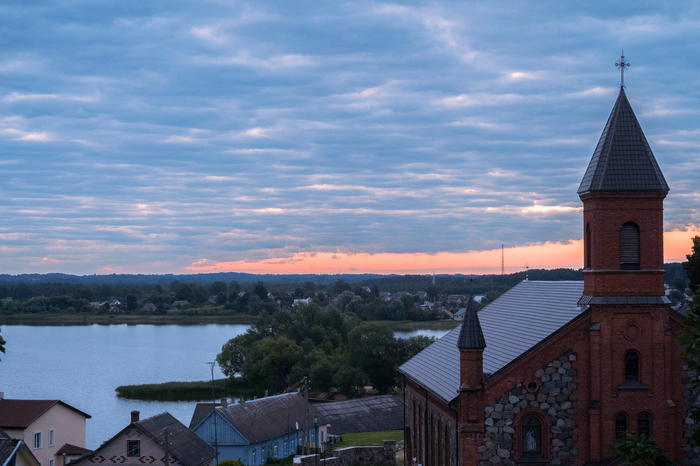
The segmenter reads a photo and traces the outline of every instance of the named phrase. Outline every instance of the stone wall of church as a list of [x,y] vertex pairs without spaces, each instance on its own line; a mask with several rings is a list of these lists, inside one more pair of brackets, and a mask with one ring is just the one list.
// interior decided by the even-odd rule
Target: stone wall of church
[[577,426],[575,419],[576,413],[575,405],[577,384],[572,379],[578,374],[575,365],[577,354],[569,350],[535,372],[530,378],[523,381],[502,395],[491,404],[485,407],[486,431],[483,443],[478,450],[483,456],[479,466],[512,466],[522,455],[522,432],[520,427],[525,419],[532,415],[541,421],[541,441],[543,457],[551,460],[550,464],[556,466],[577,466],[577,458],[578,452],[574,445],[577,440],[574,430]]
[[683,451],[684,455],[683,465],[700,465],[700,447],[691,442],[690,438],[697,429],[699,425],[694,422],[688,415],[689,410],[693,407],[700,407],[700,389],[691,390],[689,386],[689,380],[697,375],[694,371],[688,370],[688,367],[684,364],[683,369],[685,375],[683,379],[684,388],[683,395],[686,401],[683,408],[686,415],[683,419],[685,427]]
[[407,457],[406,464],[418,465],[426,464],[426,454],[429,455],[428,464],[439,466],[453,466],[457,464],[457,443],[455,417],[444,402],[429,395],[428,400],[426,417],[426,398],[423,390],[408,383],[405,392],[405,410],[406,422],[410,429],[410,440],[406,439],[405,445],[410,450],[412,458],[416,458],[415,463]]

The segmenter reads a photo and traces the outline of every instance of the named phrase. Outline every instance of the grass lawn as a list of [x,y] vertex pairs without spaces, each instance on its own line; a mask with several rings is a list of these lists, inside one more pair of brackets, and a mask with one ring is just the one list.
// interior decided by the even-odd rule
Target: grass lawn
[[389,431],[348,434],[342,434],[343,441],[334,444],[334,448],[341,448],[353,446],[382,446],[384,440],[394,440],[398,442],[403,440],[404,436],[404,430],[393,430]]

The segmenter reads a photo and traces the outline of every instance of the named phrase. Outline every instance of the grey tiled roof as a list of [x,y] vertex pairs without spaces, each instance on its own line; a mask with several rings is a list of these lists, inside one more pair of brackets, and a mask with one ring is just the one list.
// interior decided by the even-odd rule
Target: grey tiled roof
[[137,422],[133,424],[149,435],[149,436],[154,441],[164,448],[164,429],[168,428],[168,437],[171,454],[179,460],[179,462],[185,466],[196,466],[208,463],[216,456],[216,452],[210,445],[181,423],[170,414],[166,412]]
[[465,315],[460,331],[457,344],[458,348],[469,349],[482,349],[486,347],[486,344],[478,316],[474,304],[473,298],[470,296],[469,301],[466,308]]
[[[505,366],[583,312],[575,306],[583,291],[583,281],[523,281],[501,296],[479,312],[479,318],[487,346],[484,351],[484,372],[492,374]],[[455,399],[459,386],[459,351],[457,345],[458,338],[461,328],[457,327],[400,367],[401,372],[447,401]]]
[[327,424],[325,417],[316,410],[314,406],[307,403],[299,393],[292,393],[262,398],[241,403],[232,404],[227,407],[216,407],[217,411],[251,443],[256,443],[273,439],[295,431],[296,423],[303,429],[307,404],[308,406],[308,422],[310,427],[314,426],[313,418],[317,416],[319,425]]
[[374,432],[403,429],[403,401],[395,395],[381,395],[379,396],[366,397],[339,402],[315,404],[315,408],[322,414],[331,425],[330,433],[340,435],[348,433]]
[[668,192],[669,188],[623,89],[621,90],[578,190],[578,195],[594,191],[637,191]]

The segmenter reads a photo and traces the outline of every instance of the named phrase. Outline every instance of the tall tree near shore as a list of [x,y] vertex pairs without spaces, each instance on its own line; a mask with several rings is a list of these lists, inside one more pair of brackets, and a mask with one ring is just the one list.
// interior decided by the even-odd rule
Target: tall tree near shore
[[0,353],[5,353],[5,349],[4,344],[5,346],[6,342],[0,335]]
[[692,254],[686,255],[687,261],[682,263],[683,266],[686,271],[690,283],[690,287],[693,292],[697,293],[700,286],[700,236],[695,236],[692,240],[693,244],[692,249]]

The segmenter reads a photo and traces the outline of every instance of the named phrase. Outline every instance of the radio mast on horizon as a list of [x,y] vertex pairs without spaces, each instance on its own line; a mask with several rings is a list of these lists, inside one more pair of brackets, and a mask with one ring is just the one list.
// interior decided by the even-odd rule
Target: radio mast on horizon
[[504,246],[502,243],[502,260],[501,271],[501,275],[504,275],[505,271],[504,258]]

